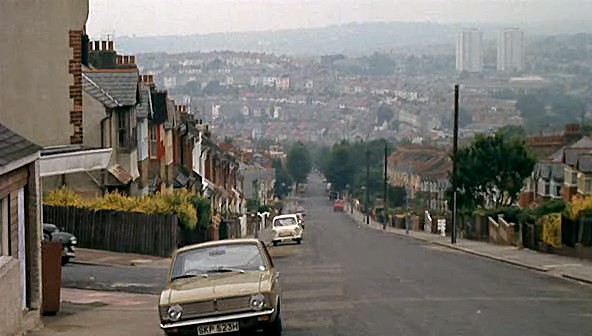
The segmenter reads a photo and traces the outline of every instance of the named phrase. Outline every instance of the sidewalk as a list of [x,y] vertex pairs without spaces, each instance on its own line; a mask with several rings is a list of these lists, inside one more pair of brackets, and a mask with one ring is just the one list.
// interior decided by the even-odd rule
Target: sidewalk
[[[405,229],[400,229],[387,226],[386,231],[400,236],[404,236],[472,254],[506,263],[546,273],[547,274],[585,283],[592,284],[592,262],[587,260],[567,257],[539,252],[527,249],[520,249],[516,247],[491,244],[486,242],[463,239],[457,239],[456,244],[451,244],[450,237],[443,237],[439,235],[420,231],[410,231],[407,235]],[[369,225],[365,224],[364,215],[356,210],[353,215],[349,209],[345,213],[360,224],[376,230],[383,230],[383,225],[371,219]]]
[[43,316],[44,327],[38,330],[30,332],[26,336],[82,336],[86,335],[107,336],[125,336],[137,334],[151,336],[161,335],[157,310],[158,296],[72,289],[63,289],[62,290],[62,301],[61,310],[54,316]]
[[109,266],[136,266],[162,268],[168,268],[170,263],[170,258],[165,258],[153,256],[128,253],[124,253],[109,251],[81,248],[76,249],[76,257],[71,260],[72,263],[96,265]]

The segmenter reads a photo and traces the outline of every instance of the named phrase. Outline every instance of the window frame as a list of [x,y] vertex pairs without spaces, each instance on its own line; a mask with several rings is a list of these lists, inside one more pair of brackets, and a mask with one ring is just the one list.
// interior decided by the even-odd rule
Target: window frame
[[9,197],[0,198],[0,257],[5,256],[10,256],[10,244],[9,240],[10,232],[10,216],[9,201]]
[[148,143],[149,141],[149,158],[153,159],[157,159],[158,157],[158,126],[156,125],[150,125],[149,128]]

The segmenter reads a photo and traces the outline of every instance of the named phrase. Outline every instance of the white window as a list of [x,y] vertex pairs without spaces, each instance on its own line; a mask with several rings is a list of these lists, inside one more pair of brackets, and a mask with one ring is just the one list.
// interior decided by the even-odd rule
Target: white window
[[9,215],[8,202],[8,198],[3,198],[5,199],[0,199],[0,256],[9,256]]
[[155,125],[151,125],[149,132],[150,141],[149,145],[150,157],[152,159],[156,159],[158,156],[158,135],[157,137],[158,127]]

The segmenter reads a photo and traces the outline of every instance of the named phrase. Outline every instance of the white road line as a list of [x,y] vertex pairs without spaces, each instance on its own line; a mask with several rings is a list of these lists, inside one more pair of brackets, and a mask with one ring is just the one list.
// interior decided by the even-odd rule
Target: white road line
[[284,290],[281,297],[285,300],[303,299],[312,298],[317,298],[335,296],[344,296],[344,292],[343,288],[335,287],[328,287],[324,288],[305,290]]

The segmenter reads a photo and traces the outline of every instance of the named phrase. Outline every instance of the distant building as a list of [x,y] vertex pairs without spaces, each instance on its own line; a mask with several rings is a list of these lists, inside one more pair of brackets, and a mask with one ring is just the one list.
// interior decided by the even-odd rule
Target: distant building
[[464,71],[471,72],[481,72],[483,67],[482,33],[481,31],[474,29],[459,32],[457,36],[456,51],[456,70],[460,72]]
[[497,55],[497,70],[507,72],[521,72],[524,68],[525,59],[524,36],[524,32],[518,29],[507,29],[499,33]]

